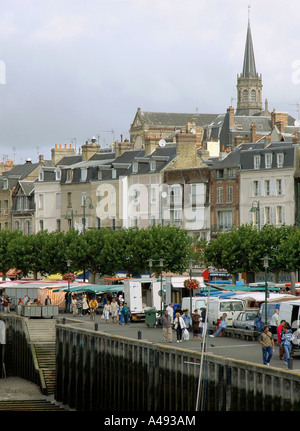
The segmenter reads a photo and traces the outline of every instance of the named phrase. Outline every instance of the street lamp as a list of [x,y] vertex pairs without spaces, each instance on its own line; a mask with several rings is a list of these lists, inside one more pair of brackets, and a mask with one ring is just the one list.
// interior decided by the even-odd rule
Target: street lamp
[[[67,305],[67,311],[71,312],[70,311],[71,300],[70,295],[70,279],[68,276],[68,288]],[[71,263],[70,259],[67,259],[66,263],[67,263],[68,274],[69,272],[70,274],[70,269]]]
[[[257,218],[258,231],[260,231],[260,202],[258,201],[253,201],[251,205],[250,211],[251,213],[255,213]],[[255,203],[255,207],[254,205]]]
[[262,259],[263,261],[263,265],[265,269],[265,325],[267,325],[267,298],[269,297],[268,288],[267,276],[268,272],[269,262],[270,258],[268,256],[264,256]]
[[[189,294],[190,292],[190,316],[192,312],[192,289],[188,289],[190,290]],[[190,260],[189,263],[189,267],[190,279],[192,279],[192,262],[194,261]]]
[[[67,210],[65,217],[66,220],[69,220],[71,216],[71,228],[75,227],[74,226],[73,219],[74,221],[74,216],[73,209],[71,210]],[[70,216],[69,214],[70,212]]]
[[162,269],[164,265],[164,259],[160,258],[161,259],[153,260],[151,257],[148,261],[149,262],[150,274],[150,278],[151,276],[151,269],[153,265],[153,262],[155,261],[159,262],[160,270],[160,276],[161,288],[160,292],[161,300],[161,317],[162,315],[162,301],[163,291],[162,274]]

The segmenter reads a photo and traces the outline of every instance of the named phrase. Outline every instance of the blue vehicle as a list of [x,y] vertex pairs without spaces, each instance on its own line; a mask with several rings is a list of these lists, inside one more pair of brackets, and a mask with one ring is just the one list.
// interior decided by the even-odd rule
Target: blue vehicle
[[[260,316],[255,319],[255,326],[257,331],[262,332],[263,332],[263,327],[265,324],[265,303],[263,303],[260,308],[259,315]],[[281,303],[267,303],[267,324],[271,324],[270,323],[271,318],[274,313],[275,309],[281,310],[280,309],[280,307]]]

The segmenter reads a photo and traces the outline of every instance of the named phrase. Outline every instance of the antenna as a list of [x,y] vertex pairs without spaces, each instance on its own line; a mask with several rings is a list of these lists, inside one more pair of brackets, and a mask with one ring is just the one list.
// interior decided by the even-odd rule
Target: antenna
[[293,110],[293,111],[297,111],[298,113],[298,120],[300,120],[300,103],[299,102],[295,104],[288,104],[292,106],[297,106],[298,109],[297,110]]

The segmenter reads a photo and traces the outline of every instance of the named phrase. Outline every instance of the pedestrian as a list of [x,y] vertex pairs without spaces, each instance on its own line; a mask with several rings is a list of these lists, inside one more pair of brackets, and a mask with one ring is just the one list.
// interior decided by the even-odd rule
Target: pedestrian
[[83,304],[81,295],[79,295],[76,302],[77,313],[78,317],[82,317],[82,310]]
[[167,310],[166,309],[160,320],[163,331],[163,337],[165,342],[173,343],[172,342],[172,323],[171,318]]
[[83,295],[82,303],[83,315],[85,316],[87,314],[89,306],[88,302],[87,297],[86,295]]
[[281,320],[280,324],[277,327],[277,339],[279,347],[279,354],[280,360],[283,360],[284,358],[285,352],[284,354],[283,341],[281,340],[281,336],[283,329],[283,327],[286,322],[285,320]]
[[222,336],[223,332],[223,330],[227,327],[228,323],[227,313],[223,313],[222,317],[217,330],[216,330],[214,334],[208,336],[212,337],[215,337]]
[[77,314],[77,305],[76,307],[77,300],[76,295],[73,295],[72,298],[71,303],[71,307],[73,312],[73,316],[76,316]]
[[110,302],[111,301],[107,300],[104,306],[103,311],[104,314],[104,318],[107,324],[109,323],[110,306]]
[[277,334],[277,327],[279,323],[279,310],[277,309],[276,308],[271,318],[270,323],[270,329],[272,334],[275,335]]
[[263,364],[269,366],[273,354],[274,348],[274,341],[272,337],[272,333],[269,331],[269,327],[268,325],[264,325],[263,330],[259,338],[259,342],[261,343],[263,347],[262,348]]
[[199,339],[200,335],[200,325],[201,317],[198,311],[198,309],[196,309],[195,308],[194,313],[192,316],[192,324],[193,336],[193,340],[198,339]]
[[123,311],[124,317],[124,321],[125,325],[129,325],[130,311],[130,309],[127,303],[125,302],[124,301]]
[[286,369],[288,369],[288,360],[289,360],[291,356],[292,345],[292,341],[294,338],[294,334],[293,336],[292,330],[289,324],[288,325],[287,321],[283,327],[283,331],[281,335],[282,344],[284,349],[285,354],[284,361],[286,365]]
[[123,323],[124,312],[123,308],[123,304],[121,302],[118,307],[118,316],[119,324],[122,325]]
[[177,339],[177,343],[182,342],[182,331],[186,328],[185,325],[184,321],[180,314],[180,312],[176,312],[174,322],[174,328],[176,331]]
[[207,308],[205,305],[204,308],[201,309],[201,316],[202,332],[202,339],[203,339],[206,333],[207,325],[206,316]]
[[113,323],[116,323],[117,321],[117,314],[119,305],[118,304],[115,298],[116,297],[113,297],[110,306],[110,310],[112,318]]
[[45,300],[45,305],[51,305],[51,300],[49,295],[48,294]]
[[189,310],[187,309],[183,311],[182,317],[183,319],[187,330],[190,331],[192,326],[192,319],[189,313]]
[[90,313],[90,319],[93,319],[96,314],[96,311],[99,305],[97,299],[95,295],[90,301],[89,303]]
[[170,315],[171,320],[171,324],[173,325],[174,315],[174,307],[173,309],[174,304],[172,303],[170,303],[168,307],[166,309],[168,312],[169,317]]

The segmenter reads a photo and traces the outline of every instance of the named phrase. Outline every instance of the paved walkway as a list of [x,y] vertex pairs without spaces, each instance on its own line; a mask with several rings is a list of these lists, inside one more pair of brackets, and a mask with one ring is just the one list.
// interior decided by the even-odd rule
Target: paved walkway
[[[129,325],[120,325],[111,321],[107,324],[102,320],[100,315],[97,315],[95,321],[91,321],[90,316],[74,317],[70,314],[61,314],[59,317],[60,321],[64,317],[71,320],[80,327],[94,330],[96,322],[98,326],[98,331],[102,331],[114,335],[120,335],[135,339],[140,338],[155,343],[170,345],[163,341],[162,327],[149,327],[143,322],[130,323]],[[249,341],[227,337],[219,337],[215,338],[207,337],[207,352],[219,356],[250,362],[257,364],[262,365],[262,353],[261,344],[256,341]],[[173,329],[173,338],[172,347],[181,348],[201,352],[201,340],[193,340],[190,333],[190,340],[179,343],[176,342],[176,333]],[[286,369],[284,362],[279,359],[279,348],[275,343],[275,350],[270,365],[275,368]],[[293,363],[293,371],[300,374],[300,356],[295,356]]]

